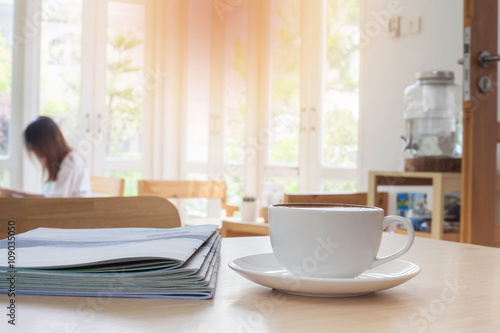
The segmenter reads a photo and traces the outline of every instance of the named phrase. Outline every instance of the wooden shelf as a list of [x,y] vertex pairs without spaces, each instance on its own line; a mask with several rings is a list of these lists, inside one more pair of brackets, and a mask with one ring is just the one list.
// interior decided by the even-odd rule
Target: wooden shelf
[[444,217],[444,195],[445,191],[461,191],[461,174],[448,172],[397,172],[375,171],[369,171],[369,178],[368,205],[372,205],[376,202],[378,193],[377,186],[432,186],[433,195],[431,224],[433,227],[430,233],[415,232],[417,236],[438,239],[460,241],[460,233],[444,233],[443,227]]

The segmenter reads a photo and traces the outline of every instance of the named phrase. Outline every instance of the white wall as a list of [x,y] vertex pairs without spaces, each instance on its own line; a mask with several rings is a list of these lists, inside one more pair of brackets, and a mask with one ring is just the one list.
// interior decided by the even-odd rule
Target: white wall
[[[461,85],[462,79],[462,66],[457,64],[457,60],[462,57],[463,2],[455,0],[361,0],[361,25],[362,29],[361,52],[360,105],[360,170],[358,191],[366,191],[368,183],[368,170],[404,171],[404,158],[409,156],[401,151],[403,143],[399,136],[405,133],[403,94],[405,87],[414,82],[415,72],[429,69],[452,70],[455,74],[455,82]],[[419,34],[403,35],[396,39],[388,37],[387,14],[392,12],[406,19],[421,17],[421,30]]]

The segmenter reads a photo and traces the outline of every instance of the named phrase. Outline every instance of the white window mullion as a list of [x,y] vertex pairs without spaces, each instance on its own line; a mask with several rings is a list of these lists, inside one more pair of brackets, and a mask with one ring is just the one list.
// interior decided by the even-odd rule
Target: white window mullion
[[324,83],[323,78],[325,50],[325,19],[324,0],[314,0],[306,2],[308,9],[305,13],[304,24],[308,27],[307,32],[303,39],[308,41],[307,49],[310,51],[305,53],[307,57],[303,63],[307,68],[305,72],[307,76],[304,80],[305,85],[308,89],[308,120],[309,118],[307,150],[308,152],[307,161],[301,161],[307,165],[307,181],[306,192],[317,192],[320,188],[321,179],[319,177],[318,172],[321,166],[321,152],[322,146],[321,135],[323,100]]
[[312,50],[311,35],[311,28],[312,20],[311,13],[312,7],[311,5],[312,1],[302,1],[301,22],[301,59],[300,64],[301,68],[300,75],[301,110],[300,129],[299,168],[299,181],[298,192],[309,192],[311,155],[311,129],[313,125],[311,122],[312,103],[311,96],[311,54]]
[[[212,12],[211,23],[211,58],[210,85],[210,124],[209,147],[209,167],[220,167],[223,165],[224,141],[224,118],[225,114],[224,109],[224,66],[225,62],[224,45],[224,21]],[[213,176],[209,175],[209,178],[213,178]]]
[[260,47],[257,49],[260,56],[260,67],[259,88],[258,92],[259,96],[257,115],[257,133],[255,145],[256,145],[256,163],[258,172],[257,177],[260,190],[260,194],[264,189],[265,180],[267,176],[265,171],[268,160],[269,142],[265,140],[266,136],[262,134],[269,131],[270,127],[269,119],[271,92],[271,5],[272,1],[259,1],[258,17],[260,15],[260,31],[257,27],[256,30],[261,32],[258,34]]
[[[165,96],[163,106],[158,106],[157,112],[164,113],[163,123],[157,123],[160,127],[158,130],[164,133],[163,140],[159,142],[163,153],[163,166],[160,174],[154,174],[155,178],[172,179],[181,179],[184,173],[180,170],[185,163],[186,157],[186,132],[185,128],[186,120],[186,96],[185,92],[186,72],[185,54],[186,50],[186,32],[187,20],[186,1],[180,0],[176,1],[169,1],[164,4],[164,10],[159,12],[159,16],[164,23],[163,28],[163,33],[159,33],[157,39],[159,45],[161,45],[160,38],[165,35],[165,84],[162,89],[158,89],[159,95]],[[156,26],[158,30],[161,27]]]
[[[151,50],[151,69],[153,73],[146,73],[146,77],[145,84],[147,88],[152,83],[153,85],[150,89],[151,105],[151,114],[149,119],[151,131],[151,148],[147,151],[152,155],[145,160],[150,161],[150,175],[143,175],[143,178],[160,179],[166,176],[170,168],[165,157],[168,151],[164,149],[165,145],[174,150],[173,152],[177,158],[178,151],[175,145],[170,145],[170,139],[167,135],[174,126],[168,126],[168,125],[173,114],[178,115],[172,110],[179,110],[179,107],[172,107],[171,103],[178,100],[171,101],[166,88],[169,83],[169,78],[167,74],[167,68],[170,59],[175,58],[179,51],[179,47],[171,47],[175,39],[168,34],[167,21],[173,17],[179,17],[180,13],[178,1],[173,2],[174,7],[170,8],[168,4],[163,1],[154,1],[154,9],[151,5],[147,10],[148,14],[153,11],[151,16],[154,22],[151,26],[150,41],[147,48]],[[173,56],[167,57],[166,50],[172,50]],[[158,47],[154,48],[153,45],[165,45],[165,47]],[[174,16],[168,14],[172,8]],[[176,116],[173,120],[173,124],[177,123]]]
[[259,119],[263,119],[259,112],[260,109],[259,104],[259,63],[260,47],[264,44],[260,42],[262,36],[258,35],[262,19],[259,12],[261,6],[258,1],[248,1],[248,45],[247,52],[248,66],[246,82],[247,86],[247,95],[246,101],[247,105],[245,135],[245,162],[243,174],[244,184],[244,194],[259,197],[263,190],[261,181],[259,181],[259,162],[260,160],[259,151],[262,150],[255,141],[258,137],[259,130]]
[[[154,140],[157,133],[154,123],[153,117],[158,114],[154,112],[159,105],[155,103],[156,91],[161,91],[164,84],[165,76],[163,70],[163,59],[156,58],[154,45],[156,44],[155,23],[164,26],[161,22],[156,20],[155,12],[158,12],[161,6],[156,7],[155,1],[148,1],[143,4],[146,10],[145,15],[145,21],[146,25],[145,30],[144,80],[143,85],[144,97],[142,117],[142,153],[140,170],[143,178],[150,179],[160,161],[152,158],[159,152],[155,148],[154,142],[162,142]],[[156,119],[161,124],[162,116]]]
[[182,54],[180,61],[181,87],[182,104],[180,114],[181,121],[180,166],[179,178],[184,179],[189,172],[190,166],[202,164],[206,167],[204,174],[207,174],[208,166],[215,163],[213,151],[217,148],[212,137],[217,129],[216,119],[212,113],[219,107],[216,98],[217,94],[213,88],[212,75],[215,66],[212,57],[212,45],[213,31],[212,25],[211,2],[182,1],[181,8],[182,16],[185,20],[185,24],[181,24],[181,36],[180,46]]
[[93,153],[92,158],[93,161],[90,173],[97,175],[104,175],[105,169],[104,163],[106,154],[106,144],[107,136],[110,126],[106,125],[109,120],[107,115],[106,104],[107,72],[107,54],[106,50],[108,34],[107,33],[107,15],[108,1],[96,0],[94,9],[95,21],[95,30],[93,47],[94,55],[93,69],[94,73],[92,83],[94,88],[93,93],[93,106],[91,116],[91,128],[90,133],[87,133],[87,138],[91,141]]
[[[188,44],[188,24],[190,19],[188,1],[183,1],[180,5],[181,18],[185,22],[179,26],[181,26],[180,34],[181,36],[179,43],[181,55],[179,61],[180,87],[180,94],[179,121],[181,129],[179,133],[179,163],[177,172],[173,179],[183,179],[188,172],[187,168],[188,166],[187,160],[188,126],[187,122],[188,114]],[[176,166],[172,166],[172,169],[176,170]]]
[[[41,18],[38,14],[42,12],[41,0],[34,1],[15,1],[16,5],[15,12],[16,20],[21,23],[15,23],[17,28],[22,29],[15,33],[22,38],[24,42],[19,44],[20,49],[21,69],[16,66],[18,71],[22,69],[21,82],[17,84],[22,85],[22,107],[17,110],[23,110],[22,115],[21,128],[13,133],[18,133],[19,138],[15,138],[22,144],[22,133],[27,124],[34,120],[38,116],[39,110],[40,63],[40,48]],[[40,170],[37,170],[26,154],[22,155],[22,181],[23,189],[29,192],[39,193],[41,187]],[[26,26],[31,23],[39,24],[37,29],[31,29]],[[33,35],[25,36],[28,32],[33,33]],[[12,110],[16,109],[14,104]]]
[[95,59],[95,40],[97,20],[97,5],[95,0],[83,1],[82,37],[81,75],[80,116],[80,140],[78,145],[74,148],[83,156],[91,174],[94,173],[93,160],[93,141],[92,136],[95,99],[95,78],[96,74],[94,69]]

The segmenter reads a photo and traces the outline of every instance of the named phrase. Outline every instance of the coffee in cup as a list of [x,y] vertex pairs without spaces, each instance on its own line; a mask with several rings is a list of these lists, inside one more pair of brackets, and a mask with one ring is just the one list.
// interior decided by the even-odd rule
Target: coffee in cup
[[[367,270],[396,259],[408,251],[414,242],[414,231],[410,220],[399,216],[390,216],[384,217],[384,210],[377,207],[339,204],[297,204],[277,204],[269,207],[269,228],[272,247],[276,258],[281,265],[291,273],[297,276],[325,278],[354,278]],[[408,239],[403,248],[391,255],[381,258],[377,258],[383,231],[391,223],[402,223],[408,231]]]

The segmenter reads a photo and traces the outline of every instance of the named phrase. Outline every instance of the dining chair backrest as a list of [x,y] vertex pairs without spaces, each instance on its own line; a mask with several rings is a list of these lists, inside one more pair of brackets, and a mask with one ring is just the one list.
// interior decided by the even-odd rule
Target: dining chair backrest
[[11,220],[17,234],[40,227],[77,229],[82,228],[108,228],[135,227],[166,228],[181,227],[179,215],[174,205],[165,199],[154,197],[111,197],[107,198],[0,198],[0,225],[5,226],[0,229],[0,238],[7,238],[7,226]]
[[141,196],[143,195],[156,196],[169,199],[185,199],[196,198],[219,199],[221,202],[221,207],[226,210],[228,216],[232,216],[237,207],[227,205],[226,198],[227,198],[226,183],[225,181],[194,181],[186,180],[182,181],[176,180],[138,180],[138,195]]
[[[284,203],[335,203],[342,204],[365,205],[367,204],[367,193],[353,193],[351,194],[285,194],[284,199]],[[269,225],[266,223],[249,223],[233,221],[224,221],[221,230],[221,235],[224,237],[247,236],[261,236],[269,234]],[[377,206],[383,209],[386,214],[387,212],[388,200],[388,193],[384,192],[382,193],[378,193],[377,200]]]
[[121,178],[108,177],[96,176],[90,176],[91,187],[91,191],[94,196],[112,196],[116,197],[124,195],[125,179]]
[[[367,192],[360,192],[359,193],[339,194],[285,194],[284,199],[284,203],[331,203],[344,204],[363,205],[367,205]],[[388,192],[382,192],[377,194],[377,202],[376,206],[382,208],[387,215],[388,201]]]

